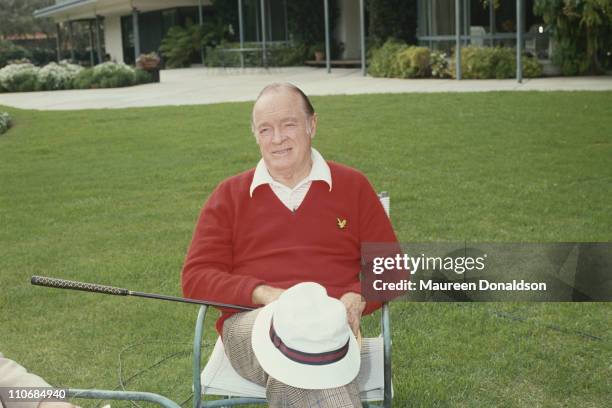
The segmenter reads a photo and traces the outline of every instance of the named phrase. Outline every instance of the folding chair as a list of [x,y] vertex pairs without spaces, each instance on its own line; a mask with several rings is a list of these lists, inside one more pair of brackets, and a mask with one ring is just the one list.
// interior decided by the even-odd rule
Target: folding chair
[[[193,350],[193,387],[194,393],[193,408],[202,408],[225,407],[246,404],[266,404],[265,388],[251,382],[241,377],[234,371],[225,354],[222,343],[218,338],[210,357],[204,370],[201,369],[201,350],[204,322],[208,306],[201,306],[196,321]],[[381,335],[376,338],[364,338],[362,345],[362,366],[358,377],[360,385],[362,403],[364,407],[381,407],[370,402],[382,400],[382,407],[391,408],[392,393],[391,368],[391,340],[389,310],[389,304],[385,302],[382,307],[381,316]],[[390,211],[390,198],[386,192],[381,192],[379,198],[388,216]],[[223,398],[212,401],[202,401],[202,395],[215,395]],[[363,391],[364,386],[374,387],[372,391],[368,392]]]

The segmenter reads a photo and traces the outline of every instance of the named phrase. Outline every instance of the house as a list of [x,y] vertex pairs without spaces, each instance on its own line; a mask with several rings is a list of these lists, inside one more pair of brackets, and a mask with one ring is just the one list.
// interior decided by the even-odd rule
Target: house
[[[102,53],[107,54],[110,59],[119,62],[133,63],[136,55],[157,50],[168,29],[174,25],[185,25],[188,21],[200,23],[215,16],[216,12],[211,0],[57,0],[54,5],[35,11],[34,17],[50,17],[59,25],[67,25],[70,33],[73,24],[92,22],[95,26],[96,48],[99,60],[102,60]],[[261,20],[262,10],[265,17],[266,41],[288,41],[286,21],[286,0],[236,0],[236,7],[241,7],[245,41],[261,41]],[[239,27],[233,27],[234,32]]]
[[[85,21],[94,22],[96,29],[96,50],[101,61],[103,51],[112,60],[129,63],[133,63],[137,55],[157,50],[168,28],[177,24],[184,25],[189,20],[200,24],[216,15],[217,11],[210,0],[56,0],[56,4],[34,12],[35,17],[51,17],[59,24],[72,24]],[[418,16],[413,26],[418,42],[431,48],[449,49],[461,41],[462,45],[472,44],[476,45],[515,44],[517,36],[516,1],[500,1],[497,8],[491,6],[493,0],[483,4],[483,0],[417,0]],[[240,27],[231,27],[234,32],[240,30],[245,41],[289,41],[287,22],[287,2],[296,0],[236,0],[236,6],[242,17]],[[361,57],[362,30],[360,24],[362,0],[337,0],[339,15],[332,37],[344,46],[342,59],[355,60]],[[534,0],[522,0],[523,6],[521,15],[526,41],[532,39],[535,33],[528,28],[541,23],[532,13]],[[323,7],[325,0],[313,0],[313,7],[318,3]],[[363,35],[368,35],[366,24]],[[459,4],[457,19],[455,7]],[[367,22],[367,10],[364,9],[365,18]],[[232,2],[224,2],[225,7]]]

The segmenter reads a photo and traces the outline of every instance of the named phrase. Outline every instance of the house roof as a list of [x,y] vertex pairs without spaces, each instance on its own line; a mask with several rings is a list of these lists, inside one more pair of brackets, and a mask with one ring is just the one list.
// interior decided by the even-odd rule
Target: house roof
[[125,15],[130,14],[134,8],[141,12],[186,6],[198,6],[200,3],[207,6],[211,4],[211,0],[68,0],[34,11],[33,16],[37,18],[44,17],[51,17],[58,21],[64,21],[93,18],[97,15],[105,16],[112,15]]
[[55,4],[44,8],[43,9],[35,10],[33,14],[34,18],[47,17],[62,13],[79,8],[86,5],[96,3],[98,0],[69,0],[64,2]]

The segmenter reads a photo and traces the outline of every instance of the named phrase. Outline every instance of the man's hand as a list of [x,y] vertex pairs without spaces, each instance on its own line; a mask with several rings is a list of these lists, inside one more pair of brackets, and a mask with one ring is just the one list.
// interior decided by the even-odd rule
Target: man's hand
[[252,302],[255,304],[259,304],[266,305],[277,299],[285,290],[266,285],[258,285],[254,290],[252,294]]
[[365,300],[360,294],[352,292],[348,292],[343,295],[340,299],[345,306],[347,310],[347,316],[349,325],[356,337],[359,337],[360,320],[364,309],[365,309],[366,304]]

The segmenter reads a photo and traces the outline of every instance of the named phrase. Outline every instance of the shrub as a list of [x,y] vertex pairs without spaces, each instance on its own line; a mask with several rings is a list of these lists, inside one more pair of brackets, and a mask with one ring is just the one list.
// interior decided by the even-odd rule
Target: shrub
[[10,115],[6,112],[0,112],[0,134],[4,133],[10,128],[11,124],[11,120]]
[[[291,46],[272,44],[268,45],[267,50],[267,61],[269,66],[290,66],[303,65],[304,61],[309,58],[309,47],[302,43],[299,43]],[[239,43],[223,43],[218,48],[208,47],[206,49],[205,64],[210,67],[216,67],[220,66],[227,67],[240,67],[240,52],[227,51],[241,46]],[[259,67],[263,65],[261,51],[244,52],[244,59],[245,67]],[[245,43],[244,48],[259,48],[259,44],[253,43]]]
[[309,47],[302,43],[298,43],[290,46],[275,46],[270,48],[269,57],[269,63],[273,66],[294,66],[303,65],[306,60],[310,58],[309,51]]
[[152,78],[150,73],[143,69],[135,69],[135,83],[133,84],[142,84],[152,82]]
[[135,70],[129,66],[123,63],[106,62],[92,67],[93,71],[93,82],[91,86],[101,88],[108,88],[121,87],[133,85],[136,83],[135,78]]
[[408,48],[406,44],[394,40],[390,40],[385,42],[382,47],[372,50],[368,68],[368,73],[375,77],[395,77],[399,76],[399,70],[397,58],[397,55]]
[[23,64],[13,64],[0,69],[0,92],[15,92],[41,90],[58,90],[75,88],[80,89],[122,87],[151,82],[151,75],[144,70],[136,69],[122,63],[107,62],[91,68],[84,68],[78,65],[72,64],[63,61],[58,64],[53,62],[40,69],[29,63]]
[[77,89],[87,89],[92,88],[93,80],[93,68],[87,68],[80,71],[75,78],[73,82],[73,87]]
[[430,76],[430,49],[423,47],[409,46],[401,42],[394,40],[390,40],[384,43],[382,47],[372,50],[370,58],[368,71],[372,76],[379,77],[413,78]]
[[50,48],[36,47],[28,50],[31,54],[31,58],[32,63],[38,66],[43,66],[47,64],[56,60],[57,54],[56,50]]
[[38,81],[38,74],[39,68],[31,64],[27,63],[25,64],[16,64],[8,65],[0,70],[0,91],[5,92],[17,92],[32,91],[36,90]]
[[403,78],[413,78],[430,76],[430,50],[425,47],[419,47],[411,46],[397,54],[397,61],[398,77]]
[[25,59],[23,58],[30,59],[32,55],[23,47],[16,45],[10,41],[0,40],[0,68],[1,68],[9,64],[9,61],[16,60]]
[[165,59],[165,65],[169,68],[175,68],[184,67],[189,65],[193,57],[201,49],[203,38],[202,31],[199,25],[188,24],[187,27],[173,26],[169,29],[162,41],[159,49],[162,55]]
[[435,78],[449,78],[450,76],[449,63],[447,59],[446,53],[434,51],[430,55],[430,66],[431,76]]
[[531,78],[538,77],[542,76],[542,67],[536,58],[530,57],[525,55],[522,60],[523,70],[523,76],[527,78]]
[[150,82],[151,78],[149,74],[143,70],[133,68],[123,63],[107,62],[91,68],[84,68],[77,74],[73,82],[74,87],[79,89],[100,88],[110,88],[130,86],[142,83]]
[[81,66],[63,61],[58,64],[54,62],[49,63],[38,71],[38,89],[45,90],[56,90],[69,89],[74,86],[74,80],[83,69]]
[[[469,46],[461,49],[461,61],[462,77],[466,79],[496,79],[513,78],[516,74],[516,50],[512,48],[494,47],[475,47]],[[524,54],[522,60],[524,77],[535,77],[540,76],[542,72],[541,67],[536,59]],[[452,63],[451,68],[452,77],[456,77],[455,67]]]

